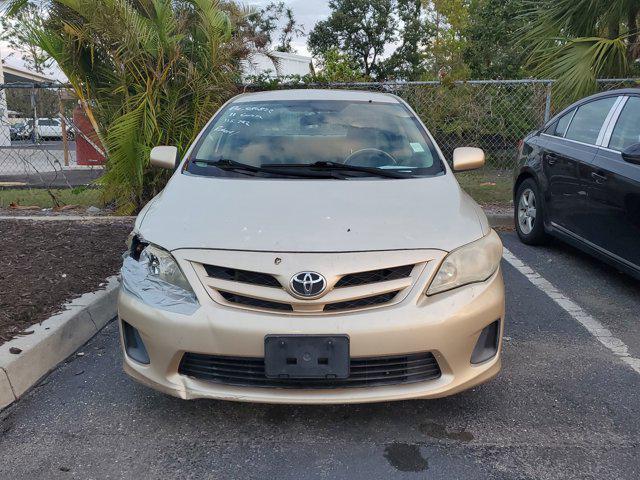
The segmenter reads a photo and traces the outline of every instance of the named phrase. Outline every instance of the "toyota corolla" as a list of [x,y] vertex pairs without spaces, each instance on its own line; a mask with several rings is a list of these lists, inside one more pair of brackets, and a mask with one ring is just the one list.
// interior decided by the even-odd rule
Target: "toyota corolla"
[[426,127],[406,103],[392,94],[325,90],[290,90],[244,94],[231,99],[214,115],[182,159],[174,146],[158,146],[151,151],[151,164],[175,170],[164,190],[139,212],[124,260],[118,310],[125,372],[152,388],[186,399],[203,398],[280,403],[346,403],[442,397],[487,381],[498,373],[504,321],[504,289],[500,264],[502,245],[479,206],[460,188],[452,172],[481,168],[485,153],[470,146],[454,150],[451,169]]

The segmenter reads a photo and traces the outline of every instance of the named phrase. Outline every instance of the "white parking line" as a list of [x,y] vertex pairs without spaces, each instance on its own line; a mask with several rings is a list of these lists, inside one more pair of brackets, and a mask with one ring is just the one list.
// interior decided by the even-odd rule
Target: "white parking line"
[[577,321],[582,325],[602,344],[631,367],[636,373],[640,374],[640,359],[634,357],[629,354],[628,346],[619,339],[613,336],[612,332],[581,308],[581,307],[561,293],[556,287],[515,256],[505,247],[503,257],[508,263],[525,276],[528,280],[542,291]]

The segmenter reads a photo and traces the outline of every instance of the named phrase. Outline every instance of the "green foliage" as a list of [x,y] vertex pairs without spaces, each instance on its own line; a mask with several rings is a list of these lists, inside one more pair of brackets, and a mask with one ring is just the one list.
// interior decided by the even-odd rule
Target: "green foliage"
[[582,0],[526,0],[525,27],[518,33],[522,43],[528,50],[528,63],[536,75],[549,77],[557,80],[553,87],[562,100],[568,102],[595,92],[597,78],[631,75],[633,69],[632,65],[640,56],[638,41],[638,15],[640,11],[640,3],[636,0],[610,0],[604,1]]
[[239,61],[249,53],[244,36],[234,34],[232,21],[245,13],[233,5],[211,0],[187,0],[179,2],[168,0],[49,0],[49,19],[42,25],[31,25],[31,34],[36,44],[52,56],[68,78],[107,152],[107,168],[100,180],[106,200],[115,202],[118,213],[127,214],[135,212],[164,187],[169,173],[149,167],[149,151],[156,144],[176,145],[181,156],[206,122],[235,89],[239,76]]
[[381,64],[382,56],[387,45],[394,41],[397,28],[397,21],[394,15],[394,0],[330,0],[329,5],[332,12],[328,19],[318,22],[310,33],[308,39],[308,46],[314,56],[322,58],[326,53],[335,48],[347,55],[353,63],[357,65],[365,77],[379,77],[383,73]]
[[[303,27],[296,20],[291,7],[286,6],[284,2],[279,2],[272,2],[263,8],[247,16],[246,25],[252,32],[256,46],[261,49],[273,48],[277,51],[284,52],[295,53],[291,44],[293,39],[305,35]],[[277,38],[275,38],[277,32]]]
[[544,111],[545,92],[543,84],[534,89],[529,85],[510,84],[480,85],[450,82],[444,85],[403,87],[397,93],[409,103],[429,129],[442,149],[445,157],[451,159],[454,147],[474,145],[484,149],[488,153],[487,162],[491,167],[502,168],[511,164],[519,140],[542,123],[541,115]]
[[351,58],[347,55],[340,53],[337,48],[333,48],[324,53],[321,71],[315,75],[313,75],[308,79],[312,82],[328,83],[329,82],[355,82],[367,80],[359,71],[357,66],[353,62]]
[[463,55],[467,41],[463,34],[469,22],[469,0],[423,0],[423,4],[432,23],[433,38],[429,48],[426,53],[430,67],[429,79],[467,79],[469,75],[469,70],[463,59]]
[[471,78],[478,79],[516,79],[526,76],[524,47],[518,42],[514,42],[514,36],[524,25],[524,19],[520,17],[523,7],[523,0],[472,0],[469,11],[469,21],[464,33],[467,40],[463,55],[465,63],[469,66]]
[[384,77],[408,80],[419,80],[427,73],[428,67],[425,51],[433,35],[433,26],[426,16],[422,4],[422,0],[397,0],[397,13],[401,26],[398,33],[400,44],[389,58],[383,62]]

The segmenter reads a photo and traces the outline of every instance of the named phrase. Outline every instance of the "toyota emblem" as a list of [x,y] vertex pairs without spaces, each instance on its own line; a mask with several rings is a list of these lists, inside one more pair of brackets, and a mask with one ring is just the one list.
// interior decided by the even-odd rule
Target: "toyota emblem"
[[290,290],[297,296],[305,298],[309,298],[318,296],[324,292],[326,288],[326,279],[320,274],[316,272],[305,271],[295,274],[290,281]]

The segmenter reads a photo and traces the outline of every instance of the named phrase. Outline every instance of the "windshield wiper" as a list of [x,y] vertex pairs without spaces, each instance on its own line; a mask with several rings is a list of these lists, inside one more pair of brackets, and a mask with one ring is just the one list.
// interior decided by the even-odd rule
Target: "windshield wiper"
[[278,169],[270,168],[268,165],[259,167],[239,162],[229,159],[221,158],[217,160],[205,159],[199,159],[197,158],[192,160],[193,163],[203,163],[209,166],[213,166],[228,171],[233,171],[256,174],[264,173],[273,175],[284,176],[289,176],[301,178],[334,178],[343,179],[344,177],[333,175],[329,175],[325,173],[317,173],[294,171],[287,171],[284,169]]
[[308,164],[263,164],[260,168],[281,169],[291,168],[295,169],[302,168],[307,168],[311,170],[330,171],[359,172],[368,173],[377,176],[389,178],[400,178],[404,179],[409,178],[415,178],[411,174],[393,170],[389,170],[372,167],[369,167],[350,165],[329,161],[319,161]]

